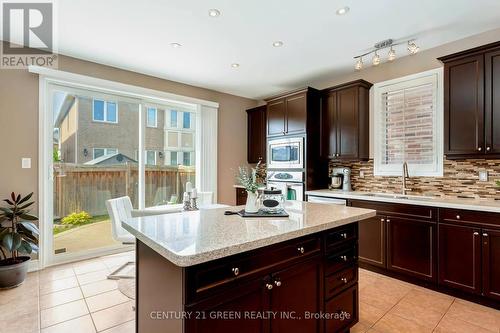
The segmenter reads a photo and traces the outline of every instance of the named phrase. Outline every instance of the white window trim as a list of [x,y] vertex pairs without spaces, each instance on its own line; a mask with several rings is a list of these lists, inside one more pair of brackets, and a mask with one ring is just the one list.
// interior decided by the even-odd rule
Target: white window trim
[[[118,102],[114,101],[109,101],[97,98],[93,98],[92,101],[92,121],[102,123],[118,124]],[[94,114],[94,102],[97,101],[102,101],[104,104],[104,111],[103,109],[104,120],[95,119]],[[116,106],[116,121],[109,121],[107,112],[108,114],[107,106],[108,108],[108,103],[114,103]]]
[[[155,107],[151,107],[147,106],[146,109],[146,126],[149,128],[157,128],[158,126],[158,109]],[[150,125],[148,122],[149,118],[149,109],[154,109],[155,113],[154,120],[154,125]]]
[[374,176],[401,176],[402,172],[402,165],[396,165],[389,167],[381,165],[382,157],[382,140],[380,131],[382,119],[381,99],[384,92],[388,91],[389,85],[393,90],[405,87],[411,80],[413,84],[407,87],[415,85],[413,82],[431,82],[432,79],[436,83],[435,96],[436,116],[433,128],[435,134],[436,159],[436,163],[432,170],[425,170],[417,165],[408,164],[410,176],[428,176],[443,177],[443,161],[444,157],[443,153],[444,121],[444,98],[443,75],[443,67],[391,80],[378,83],[374,85],[374,101],[373,105],[374,115],[374,129],[373,133],[374,143],[373,147],[374,151]]

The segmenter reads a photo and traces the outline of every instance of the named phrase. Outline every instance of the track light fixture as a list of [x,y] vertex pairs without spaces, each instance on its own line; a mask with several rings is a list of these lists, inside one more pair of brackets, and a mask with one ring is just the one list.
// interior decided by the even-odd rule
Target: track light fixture
[[363,68],[363,64],[362,57],[367,56],[373,53],[372,63],[375,67],[381,63],[381,58],[379,52],[384,49],[390,48],[387,56],[387,60],[391,62],[396,59],[396,51],[393,47],[400,45],[407,44],[407,49],[410,55],[415,55],[419,50],[419,46],[415,43],[416,39],[407,39],[395,41],[391,39],[389,39],[376,43],[372,49],[365,53],[355,56],[354,59],[356,60],[355,67],[356,70],[360,70]]

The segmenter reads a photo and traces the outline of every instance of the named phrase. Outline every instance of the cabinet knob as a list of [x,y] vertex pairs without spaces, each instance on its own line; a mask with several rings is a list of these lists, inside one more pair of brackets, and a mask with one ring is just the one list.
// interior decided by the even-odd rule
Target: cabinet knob
[[477,149],[478,151],[482,151],[482,147],[478,147]]
[[269,283],[266,283],[266,287],[268,290],[272,290],[273,289],[273,285]]
[[344,256],[340,256],[340,259],[345,262],[347,261],[347,256],[343,255]]
[[381,222],[385,222],[385,219],[383,218],[380,219]]
[[482,236],[484,237],[488,237],[488,234],[487,233],[483,233]]
[[492,148],[488,146],[487,148],[486,146],[486,151],[490,151],[491,149]]
[[386,220],[388,224],[389,223],[392,221],[389,219]]
[[239,273],[239,268],[235,267],[237,268],[232,268],[232,271],[235,276],[238,276],[240,272]]
[[274,282],[276,286],[276,287],[280,287],[282,283],[281,282],[280,280],[275,280]]
[[302,254],[304,254],[305,250],[304,247],[298,247],[297,250]]
[[479,232],[474,232],[473,234],[474,236],[478,236],[479,234]]
[[348,282],[347,278],[343,277],[340,279],[343,283],[344,281],[344,284],[347,284]]
[[347,233],[341,233],[340,235],[343,239],[347,239]]
[[337,153],[336,156],[337,157],[341,156]]
[[456,215],[456,219],[459,220],[460,220],[461,216],[460,215]]

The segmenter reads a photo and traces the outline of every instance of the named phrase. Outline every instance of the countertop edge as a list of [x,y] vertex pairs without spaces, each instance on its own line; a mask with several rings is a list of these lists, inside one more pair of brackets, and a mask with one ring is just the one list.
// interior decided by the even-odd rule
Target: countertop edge
[[[488,212],[500,213],[500,203],[498,206],[490,205],[485,201],[482,205],[481,202],[475,203],[470,203],[448,202],[439,199],[421,200],[405,199],[373,196],[369,196],[361,194],[356,194],[351,192],[343,193],[339,191],[323,190],[312,190],[304,192],[307,195],[311,195],[325,197],[345,199],[352,199],[368,201],[392,203],[416,205],[423,206],[445,208],[459,209],[468,210]],[[472,199],[455,199],[458,200],[474,200]],[[444,199],[447,200],[454,200],[452,199]]]
[[361,220],[376,216],[376,210],[366,209],[368,212],[360,214],[357,217],[345,218],[305,229],[297,230],[282,234],[272,236],[249,242],[231,246],[195,255],[179,256],[166,249],[159,244],[122,221],[121,225],[136,238],[151,248],[156,252],[175,265],[179,267],[189,267],[223,258],[237,254],[249,251],[301,237],[357,222]]

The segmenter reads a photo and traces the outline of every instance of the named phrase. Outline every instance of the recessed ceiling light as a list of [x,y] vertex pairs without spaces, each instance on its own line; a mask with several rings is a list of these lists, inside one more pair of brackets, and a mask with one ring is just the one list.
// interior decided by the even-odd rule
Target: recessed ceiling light
[[285,44],[281,41],[275,41],[274,43],[273,41],[273,46],[276,47],[280,47],[284,45]]
[[236,68],[240,67],[240,64],[238,63],[232,63],[231,66],[232,68]]
[[221,15],[219,14],[221,14],[219,10],[215,9],[210,9],[208,12],[209,16],[212,17],[217,17]]
[[350,8],[346,6],[344,7],[343,7],[337,10],[336,13],[338,15],[343,15],[347,14],[350,10]]
[[171,43],[170,46],[174,48],[178,48],[182,46],[180,43],[179,43],[173,42],[175,43]]

